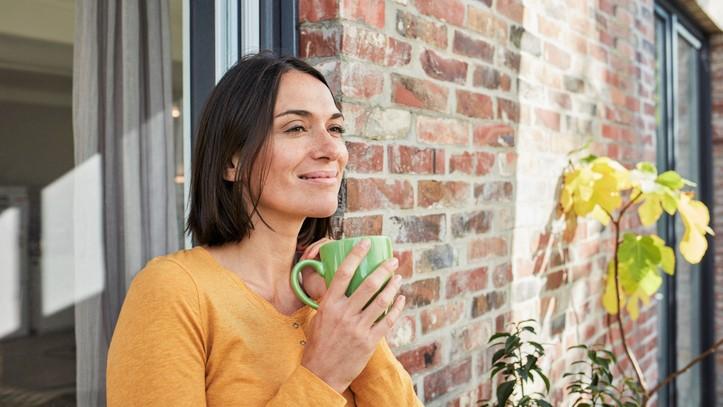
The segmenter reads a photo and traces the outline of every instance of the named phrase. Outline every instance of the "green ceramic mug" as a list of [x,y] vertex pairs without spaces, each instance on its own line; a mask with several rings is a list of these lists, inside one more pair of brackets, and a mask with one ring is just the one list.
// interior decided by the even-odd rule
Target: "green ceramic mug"
[[[382,263],[393,257],[391,240],[385,236],[363,236],[361,237],[349,238],[328,242],[320,247],[320,255],[321,261],[313,260],[302,260],[293,267],[291,274],[291,285],[298,298],[304,303],[315,309],[319,307],[318,303],[309,297],[303,289],[299,281],[299,274],[304,267],[309,266],[324,278],[327,287],[329,287],[336,271],[355,245],[364,239],[369,240],[371,244],[368,252],[357,268],[346,291],[347,298],[359,287],[366,277],[373,273]],[[389,278],[379,290],[370,300],[369,304],[386,285]]]

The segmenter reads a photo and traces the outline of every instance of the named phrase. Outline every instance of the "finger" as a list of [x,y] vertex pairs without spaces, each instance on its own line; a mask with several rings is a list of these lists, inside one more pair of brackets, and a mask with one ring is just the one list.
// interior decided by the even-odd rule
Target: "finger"
[[314,259],[318,256],[320,248],[322,245],[332,240],[328,238],[324,238],[316,242],[315,242],[307,247],[301,257],[301,259]]
[[[361,320],[364,326],[371,327],[376,320],[393,304],[400,288],[401,284],[401,276],[395,275],[390,279],[388,284],[384,288],[374,299],[361,313]],[[362,305],[362,307],[367,304],[366,303]]]
[[407,298],[403,295],[397,296],[397,298],[392,307],[385,317],[373,326],[371,330],[371,335],[374,340],[379,340],[387,334],[394,326],[401,315]]
[[333,278],[328,291],[327,292],[327,297],[333,299],[340,299],[345,296],[345,292],[353,276],[355,271],[368,252],[371,245],[371,241],[364,239],[355,245],[350,252],[342,262],[338,268]]
[[[351,297],[349,307],[356,313],[360,313],[369,302],[374,295],[381,290],[385,283],[393,276],[395,271],[398,267],[398,261],[395,257],[386,261],[379,266],[368,276],[364,280]],[[390,304],[392,299],[390,297]]]

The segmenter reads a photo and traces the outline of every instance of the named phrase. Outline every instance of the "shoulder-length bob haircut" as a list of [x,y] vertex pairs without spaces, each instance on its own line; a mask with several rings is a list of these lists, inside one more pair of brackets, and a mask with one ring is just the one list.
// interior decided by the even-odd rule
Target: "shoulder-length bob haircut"
[[[190,209],[185,232],[192,234],[196,244],[216,246],[231,242],[238,242],[249,236],[254,228],[253,216],[257,215],[265,222],[258,212],[257,207],[268,168],[268,162],[260,162],[260,158],[267,157],[268,137],[273,127],[273,114],[281,78],[284,73],[294,70],[309,74],[317,79],[329,88],[324,76],[314,68],[298,58],[287,56],[279,57],[268,51],[244,56],[225,74],[213,90],[206,103],[200,118],[195,140],[190,191]],[[330,218],[307,218],[303,223],[298,239],[298,245],[303,247],[330,234]],[[240,158],[234,182],[224,181],[224,174],[236,153]],[[258,190],[252,190],[252,175],[254,168],[257,179]]]

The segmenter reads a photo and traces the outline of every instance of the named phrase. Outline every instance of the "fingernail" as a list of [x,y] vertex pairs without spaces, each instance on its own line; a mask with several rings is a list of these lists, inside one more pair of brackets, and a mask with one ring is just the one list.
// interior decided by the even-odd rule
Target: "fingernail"
[[398,266],[399,262],[397,258],[393,258],[389,260],[389,266],[394,268]]
[[398,285],[400,282],[402,278],[400,275],[395,275],[393,278],[393,283],[396,285]]
[[365,249],[370,247],[371,243],[370,240],[366,239],[362,240],[361,241],[359,244],[360,247]]

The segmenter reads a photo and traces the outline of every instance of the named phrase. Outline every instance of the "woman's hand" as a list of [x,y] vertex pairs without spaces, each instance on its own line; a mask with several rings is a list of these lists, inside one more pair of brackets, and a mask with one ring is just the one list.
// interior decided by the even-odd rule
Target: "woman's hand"
[[[361,372],[375,350],[378,343],[394,326],[401,313],[405,301],[404,296],[395,297],[399,291],[401,276],[393,275],[398,266],[398,260],[394,258],[385,262],[367,278],[350,297],[345,297],[345,292],[357,267],[368,252],[370,245],[370,241],[363,241],[356,245],[339,267],[329,288],[320,300],[320,306],[310,325],[309,333],[301,364],[327,383],[341,394]],[[390,276],[393,276],[384,289],[366,309],[362,309]],[[394,303],[389,313],[378,323],[374,322]]]
[[[302,278],[302,287],[307,294],[312,298],[317,300],[325,294],[327,290],[326,284],[324,278],[311,267],[308,266],[303,268],[301,272]],[[322,245],[333,240],[328,238],[325,238],[313,243],[306,248],[299,260],[304,260],[309,259],[320,260],[319,254],[319,250]]]

